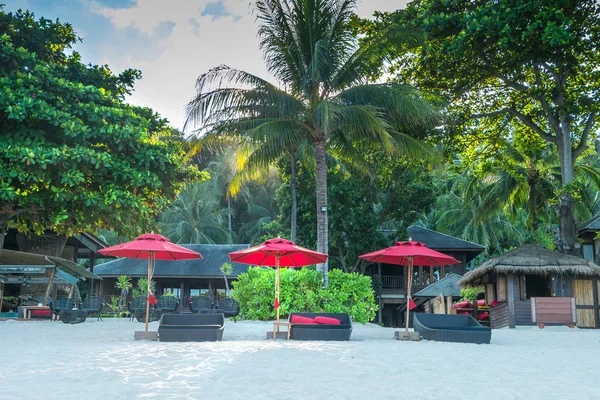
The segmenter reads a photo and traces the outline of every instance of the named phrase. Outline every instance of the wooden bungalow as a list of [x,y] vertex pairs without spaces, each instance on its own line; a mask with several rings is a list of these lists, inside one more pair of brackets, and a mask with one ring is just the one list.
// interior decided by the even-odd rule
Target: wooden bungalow
[[600,239],[596,237],[600,231],[600,214],[599,214],[577,226],[578,232],[578,237],[582,243],[582,248],[583,258],[594,262],[598,264],[600,261]]
[[[535,308],[532,308],[531,299],[557,297],[574,298],[576,325],[583,328],[600,328],[599,304],[600,300],[600,267],[585,259],[548,250],[535,245],[528,244],[489,260],[477,268],[467,273],[458,281],[457,286],[485,286],[485,295],[488,304],[495,302],[499,304],[491,309],[491,328],[499,328],[507,326],[513,328],[517,325],[530,325],[534,323]],[[558,310],[549,310],[554,313]]]

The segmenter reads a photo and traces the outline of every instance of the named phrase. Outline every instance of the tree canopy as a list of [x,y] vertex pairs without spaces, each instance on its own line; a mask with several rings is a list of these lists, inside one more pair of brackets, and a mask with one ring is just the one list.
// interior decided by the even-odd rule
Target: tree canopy
[[507,138],[517,129],[524,129],[528,135],[536,135],[556,147],[561,169],[557,209],[560,221],[558,248],[567,253],[579,254],[574,217],[573,185],[575,160],[588,149],[590,140],[597,136],[600,89],[600,3],[587,0],[572,1],[564,0],[534,1],[512,0],[489,1],[433,0],[420,0],[410,3],[406,9],[386,14],[379,14],[375,21],[363,25],[368,37],[376,37],[381,29],[394,25],[422,30],[427,38],[418,49],[397,45],[391,72],[399,81],[414,83],[421,87],[440,91],[451,103],[446,130],[455,133],[453,142],[460,150],[469,147],[486,156],[495,152],[498,138]]
[[141,77],[140,71],[129,69],[116,76],[107,66],[84,65],[72,47],[78,38],[70,25],[42,18],[38,20],[29,12],[5,13],[0,13],[0,146],[0,222],[4,231],[7,221],[21,230],[41,232],[49,228],[60,234],[72,234],[78,231],[94,231],[106,227],[120,233],[132,234],[155,228],[155,218],[174,198],[185,181],[200,177],[196,168],[184,165],[181,143],[173,134],[166,120],[150,109],[128,105],[123,97],[132,91],[134,81]]

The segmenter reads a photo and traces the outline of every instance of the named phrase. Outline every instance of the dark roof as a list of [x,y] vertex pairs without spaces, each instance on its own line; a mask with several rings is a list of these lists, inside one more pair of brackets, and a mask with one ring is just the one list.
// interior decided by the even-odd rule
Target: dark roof
[[441,233],[422,227],[413,225],[407,229],[409,235],[412,240],[424,243],[428,247],[435,250],[451,250],[475,252],[480,253],[484,251],[485,247],[478,244],[467,241]]
[[[247,244],[223,245],[186,244],[182,246],[200,253],[204,258],[200,259],[172,261],[159,260],[155,261],[154,273],[153,277],[218,277],[222,276],[220,269],[223,264],[230,261],[228,254],[231,252],[241,250],[251,246]],[[108,262],[94,266],[94,273],[100,276],[107,277],[115,277],[120,275],[137,276],[147,276],[148,263],[146,259],[136,259],[121,258]],[[236,276],[248,270],[248,265],[236,263],[231,263],[233,266],[233,272],[230,276]]]
[[436,297],[443,293],[444,296],[452,295],[454,297],[460,297],[460,288],[456,284],[463,276],[456,274],[448,274],[448,275],[434,284],[430,285],[413,295],[413,297]]
[[503,254],[495,257],[487,261],[480,266],[466,273],[458,283],[460,287],[473,285],[477,285],[483,277],[489,274],[525,274],[551,276],[554,275],[562,275],[580,277],[600,277],[600,267],[592,262],[582,258],[553,251],[543,248],[533,244],[527,244]]
[[600,231],[600,214],[578,225],[577,228],[578,232],[580,233],[584,231]]

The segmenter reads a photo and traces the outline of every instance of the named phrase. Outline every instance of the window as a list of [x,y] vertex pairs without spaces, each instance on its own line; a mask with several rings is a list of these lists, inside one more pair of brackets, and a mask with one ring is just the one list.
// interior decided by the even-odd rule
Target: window
[[550,278],[545,276],[539,275],[526,275],[525,280],[526,294],[528,299],[532,297],[551,297],[551,282]]
[[169,294],[169,293],[175,296],[176,297],[180,297],[181,293],[181,289],[178,287],[174,288],[163,288],[162,295]]
[[497,300],[500,301],[506,301],[507,295],[506,281],[506,277],[504,276],[500,276],[498,277],[497,286],[497,293],[498,297]]
[[205,295],[210,296],[210,290],[208,289],[190,289],[190,297],[194,297],[202,295]]
[[584,243],[583,246],[583,258],[589,261],[593,261],[594,259],[594,245],[591,243]]

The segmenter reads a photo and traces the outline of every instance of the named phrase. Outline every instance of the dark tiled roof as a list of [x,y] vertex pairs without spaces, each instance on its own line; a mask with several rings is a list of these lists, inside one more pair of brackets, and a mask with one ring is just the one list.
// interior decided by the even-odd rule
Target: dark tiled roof
[[474,251],[479,253],[485,250],[485,247],[480,245],[441,233],[422,227],[413,225],[407,229],[409,235],[412,240],[424,243],[429,248],[437,250],[451,250]]
[[454,274],[450,274],[445,277],[434,284],[430,285],[413,295],[415,297],[436,297],[443,293],[444,296],[452,295],[454,297],[460,297],[460,288],[455,284],[463,277],[460,275]]
[[[223,276],[219,268],[226,262],[230,262],[228,254],[231,252],[243,249],[248,248],[249,244],[223,245],[193,245],[187,244],[182,246],[200,253],[204,258],[200,260],[196,259],[190,260],[171,261],[155,260],[154,277],[200,277]],[[147,272],[148,264],[146,259],[136,259],[120,258],[115,260],[95,266],[94,273],[100,276],[109,277],[113,277],[121,275],[136,276],[146,276]],[[236,263],[232,263],[233,267],[233,272],[231,276],[236,276],[248,270],[248,265]]]
[[586,231],[590,230],[595,231],[599,231],[600,229],[600,214],[578,225],[577,228],[578,232]]

